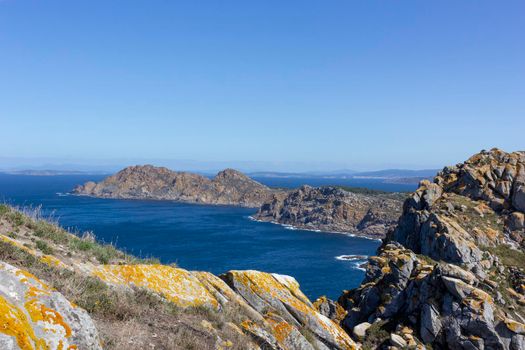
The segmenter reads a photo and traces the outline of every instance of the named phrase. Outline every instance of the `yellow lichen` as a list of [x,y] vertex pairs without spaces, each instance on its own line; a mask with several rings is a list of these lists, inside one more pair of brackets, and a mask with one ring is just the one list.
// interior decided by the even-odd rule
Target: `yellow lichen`
[[30,316],[32,321],[36,323],[37,322],[42,321],[51,324],[57,325],[61,327],[64,331],[66,338],[71,336],[71,329],[68,324],[64,321],[63,317],[55,310],[49,308],[36,299],[31,299],[25,303],[25,307]]
[[181,307],[190,307],[207,306],[217,309],[219,304],[213,296],[202,284],[199,280],[186,270],[158,264],[148,265],[138,265],[104,265],[99,267],[93,271],[94,275],[107,282],[120,285],[133,285],[149,289],[161,295],[170,301]]
[[44,340],[36,337],[32,326],[25,313],[21,309],[10,303],[0,295],[0,333],[10,336],[15,337],[18,345],[23,350],[47,350],[48,348]]
[[285,340],[289,337],[294,328],[293,326],[283,320],[277,320],[271,317],[270,317],[266,319],[272,330],[272,332],[276,339],[280,344],[283,344]]

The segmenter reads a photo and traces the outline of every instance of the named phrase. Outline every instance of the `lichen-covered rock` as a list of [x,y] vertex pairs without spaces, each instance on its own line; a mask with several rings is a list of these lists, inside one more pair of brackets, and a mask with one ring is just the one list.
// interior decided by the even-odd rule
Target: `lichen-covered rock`
[[298,283],[292,277],[259,272],[251,270],[245,271],[231,271],[221,276],[232,289],[241,296],[256,310],[261,313],[271,310],[278,315],[289,324],[295,327],[305,327],[319,340],[330,348],[337,349],[355,349],[357,345],[337,324],[315,310],[308,298],[300,291]]
[[58,350],[73,349],[101,349],[97,331],[93,322],[86,311],[72,304],[59,293],[55,291],[29,273],[0,261],[0,349],[4,350],[27,349],[54,349]]
[[218,309],[219,303],[212,293],[193,275],[187,270],[159,264],[149,265],[103,265],[96,269],[92,274],[109,283],[126,287],[133,285],[148,289],[159,294],[176,305],[183,308],[188,307],[206,307],[212,309]]

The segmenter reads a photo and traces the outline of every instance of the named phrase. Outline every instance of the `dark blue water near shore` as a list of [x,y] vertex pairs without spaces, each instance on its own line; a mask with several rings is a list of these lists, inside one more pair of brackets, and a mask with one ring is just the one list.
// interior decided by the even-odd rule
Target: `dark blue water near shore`
[[14,205],[27,206],[41,206],[45,214],[55,216],[63,226],[82,231],[88,230],[93,231],[98,239],[137,255],[157,257],[164,263],[176,262],[179,266],[192,270],[205,270],[218,274],[233,269],[254,269],[291,275],[298,280],[303,291],[312,299],[324,294],[336,299],[343,289],[349,289],[358,285],[364,274],[358,268],[359,262],[338,260],[337,255],[369,255],[375,252],[380,242],[339,234],[287,229],[279,225],[251,221],[249,217],[256,210],[236,207],[196,205],[161,201],[114,200],[72,196],[63,196],[56,194],[69,192],[75,185],[90,180],[99,180],[101,176],[52,176],[48,177],[0,175],[0,199]]

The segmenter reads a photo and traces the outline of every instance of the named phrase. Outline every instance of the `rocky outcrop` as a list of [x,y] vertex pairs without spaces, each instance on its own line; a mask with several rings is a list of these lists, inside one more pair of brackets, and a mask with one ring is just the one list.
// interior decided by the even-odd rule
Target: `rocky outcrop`
[[238,171],[231,169],[227,169],[220,172],[212,179],[198,174],[183,172],[175,172],[163,167],[156,167],[149,165],[128,167],[98,183],[90,182],[78,186],[73,190],[73,194],[105,198],[138,199],[170,200],[195,203],[223,205],[235,205],[249,207],[258,207],[270,198],[275,191],[255,181]]
[[26,349],[101,349],[97,331],[93,322],[86,311],[72,304],[56,291],[25,270],[19,269],[0,261],[0,348],[5,350]]
[[523,212],[520,201],[522,190],[525,152],[506,153],[497,149],[484,151],[453,167],[447,167],[436,176],[433,181],[422,181],[417,191],[406,201],[397,227],[391,231],[378,251],[378,256],[369,259],[364,280],[359,288],[346,292],[338,300],[348,313],[342,322],[346,330],[361,338],[364,346],[373,348],[404,347],[424,348],[427,343],[434,349],[501,349],[510,350],[525,349],[525,298],[523,285],[525,274],[525,254],[523,250],[523,229],[520,219]]
[[393,194],[379,194],[369,195],[349,192],[339,188],[331,187],[314,188],[309,186],[304,186],[287,194],[275,194],[271,200],[263,204],[255,216],[256,220],[269,221],[284,224],[306,229],[351,233],[376,238],[384,237],[388,230],[394,227],[402,209],[402,201],[399,195]]

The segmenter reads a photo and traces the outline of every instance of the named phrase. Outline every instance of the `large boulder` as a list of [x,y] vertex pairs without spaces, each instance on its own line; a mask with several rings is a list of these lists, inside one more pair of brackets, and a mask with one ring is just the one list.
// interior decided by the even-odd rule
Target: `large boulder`
[[92,320],[86,311],[68,301],[59,293],[51,288],[27,271],[16,268],[0,261],[0,349],[4,350],[27,349],[102,349],[96,328]]
[[300,290],[297,281],[291,277],[282,275],[265,273],[251,270],[244,271],[232,271],[220,276],[234,291],[240,295],[256,310],[261,313],[273,312],[279,315],[288,324],[298,328],[304,327],[321,343],[325,344],[332,349],[356,349],[357,345],[339,325],[317,311],[309,300]]

